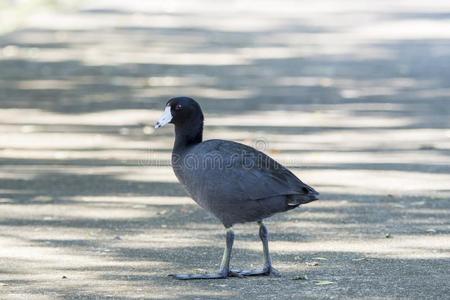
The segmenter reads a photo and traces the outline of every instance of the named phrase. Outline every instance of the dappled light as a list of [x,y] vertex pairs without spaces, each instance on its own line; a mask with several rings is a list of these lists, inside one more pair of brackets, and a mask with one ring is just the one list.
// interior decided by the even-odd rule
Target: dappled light
[[[93,298],[228,299],[236,297],[266,299],[294,297],[328,299],[332,296],[351,299],[441,299],[449,282],[450,240],[450,1],[311,1],[249,1],[214,2],[198,0],[180,1],[56,1],[54,6],[32,6],[33,0],[10,7],[0,0],[0,294],[16,299]],[[230,139],[249,145],[272,156],[321,193],[321,200],[268,219],[274,264],[284,277],[179,284],[166,275],[181,271],[215,269],[223,248],[223,225],[196,205],[178,182],[170,165],[174,128],[153,129],[169,98],[182,95],[197,98],[205,113],[205,139]],[[237,225],[233,267],[259,267],[261,250],[256,224]]]

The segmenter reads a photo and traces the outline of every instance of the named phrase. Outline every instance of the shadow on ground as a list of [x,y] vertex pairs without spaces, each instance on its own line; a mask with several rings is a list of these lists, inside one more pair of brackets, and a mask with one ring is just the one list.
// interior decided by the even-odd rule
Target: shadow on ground
[[[21,27],[0,37],[0,246],[0,287],[8,297],[32,299],[89,298],[226,299],[232,298],[291,299],[369,298],[394,299],[441,299],[449,293],[450,227],[449,218],[450,196],[449,71],[450,42],[447,28],[450,6],[431,3],[426,14],[417,2],[386,6],[385,0],[370,8],[352,1],[341,7],[331,5],[306,7],[290,2],[286,7],[267,2],[259,8],[214,6],[198,0],[195,9],[183,6],[163,9],[158,5],[98,6],[95,1],[77,11],[30,15]],[[205,137],[231,139],[256,146],[286,165],[321,192],[322,200],[268,220],[274,261],[283,274],[283,278],[233,279],[210,282],[177,282],[167,277],[167,273],[210,270],[218,266],[223,244],[223,230],[214,218],[194,205],[176,181],[169,165],[173,129],[152,130],[152,126],[170,96],[187,95],[199,99],[207,115]],[[240,267],[256,266],[262,261],[254,224],[236,227],[237,238],[233,265]]]

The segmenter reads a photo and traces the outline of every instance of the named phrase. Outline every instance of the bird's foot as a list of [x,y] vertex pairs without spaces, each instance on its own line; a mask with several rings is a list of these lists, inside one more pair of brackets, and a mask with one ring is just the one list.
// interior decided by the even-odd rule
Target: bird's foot
[[183,280],[189,280],[210,279],[224,279],[230,277],[237,277],[241,278],[245,277],[239,273],[236,272],[231,270],[227,271],[228,270],[223,270],[216,273],[195,274],[172,274],[168,275],[176,279]]
[[281,276],[280,272],[273,267],[271,266],[264,266],[263,268],[247,270],[232,270],[232,271],[245,277],[246,276],[270,276],[279,277]]

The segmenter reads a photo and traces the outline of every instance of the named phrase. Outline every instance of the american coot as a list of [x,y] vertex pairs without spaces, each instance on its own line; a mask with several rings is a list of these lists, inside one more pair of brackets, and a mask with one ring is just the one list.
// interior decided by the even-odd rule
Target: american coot
[[[226,245],[219,272],[209,274],[183,274],[171,275],[178,279],[217,279],[232,276],[240,277],[256,275],[279,275],[278,271],[273,268],[268,246],[268,231],[262,220],[276,213],[286,211],[301,205],[318,199],[318,192],[298,179],[293,173],[263,153],[251,147],[235,142],[215,139],[202,142],[204,116],[198,103],[189,97],[177,97],[168,101],[163,114],[154,127],[159,128],[171,122],[175,125],[175,139],[172,155],[172,167],[179,181],[186,189],[192,198],[202,207],[213,214],[222,222],[226,229]],[[259,226],[259,235],[263,245],[264,263],[263,268],[254,270],[230,270],[230,260],[234,237],[232,226],[237,223],[257,222]]]

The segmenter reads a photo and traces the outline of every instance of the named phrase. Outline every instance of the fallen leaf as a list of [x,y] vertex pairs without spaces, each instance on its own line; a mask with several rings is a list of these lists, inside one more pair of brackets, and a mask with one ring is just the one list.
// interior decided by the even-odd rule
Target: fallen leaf
[[356,262],[363,261],[367,260],[367,258],[363,257],[364,258],[361,258],[351,259]]
[[315,285],[327,285],[334,284],[334,282],[325,280],[319,280],[321,281],[317,281],[316,280]]

